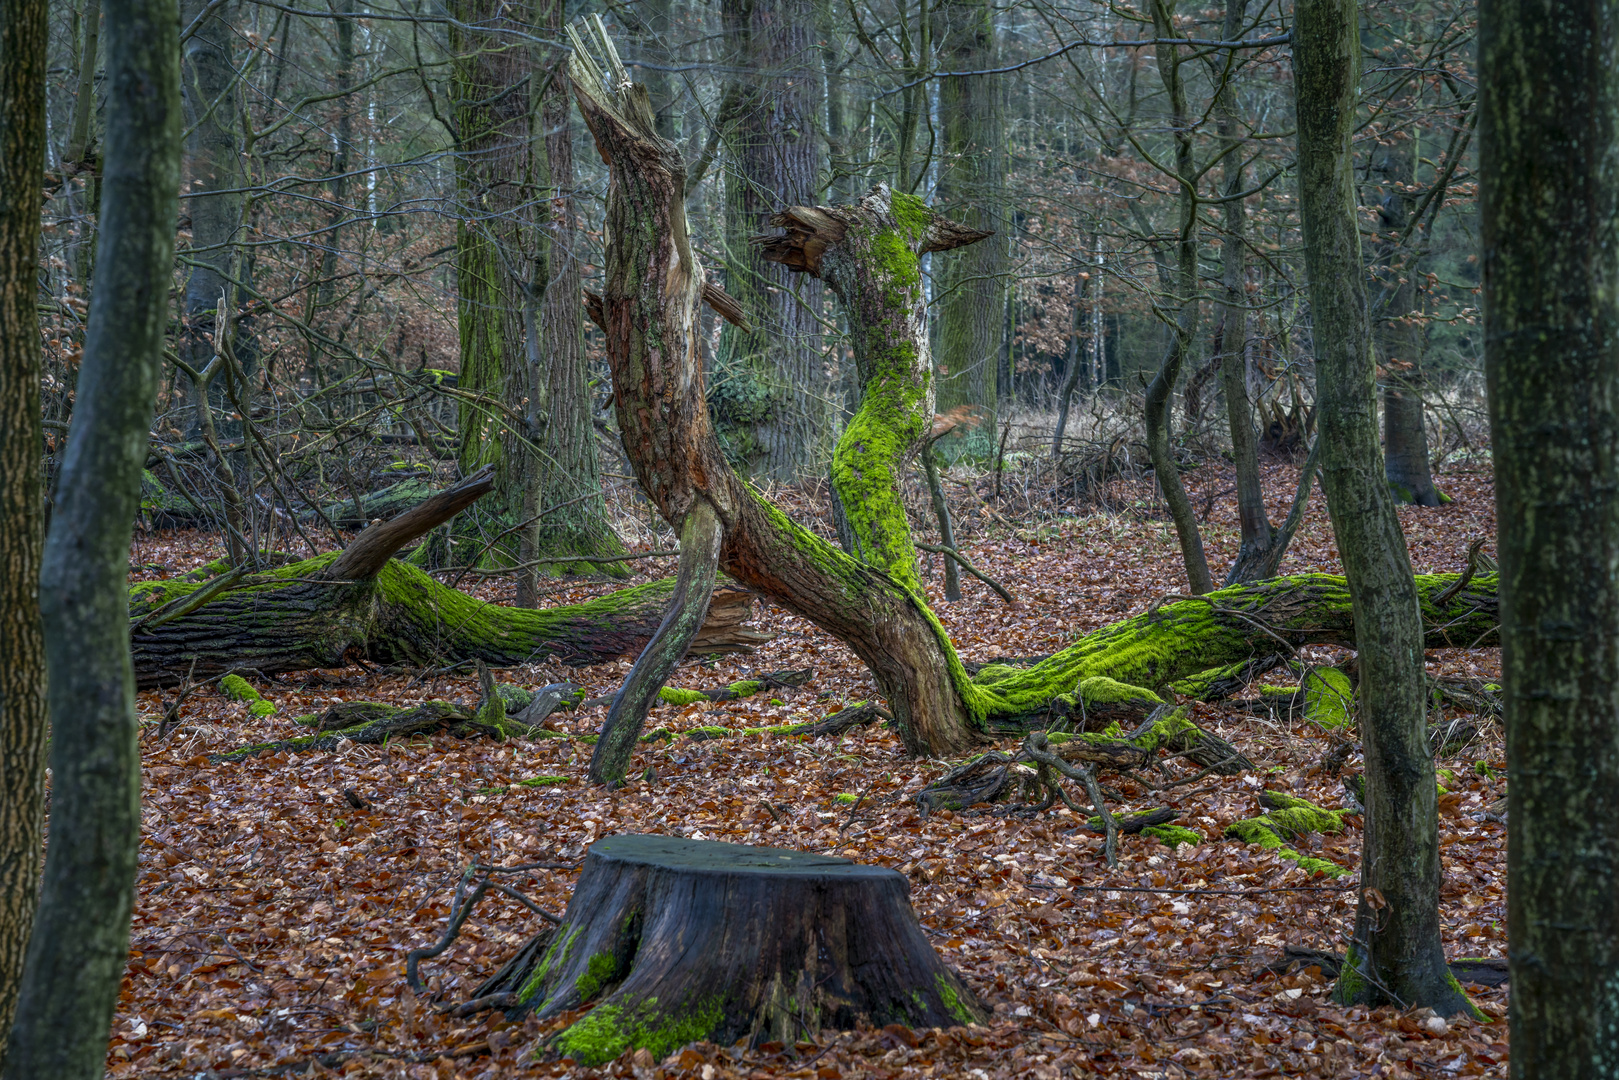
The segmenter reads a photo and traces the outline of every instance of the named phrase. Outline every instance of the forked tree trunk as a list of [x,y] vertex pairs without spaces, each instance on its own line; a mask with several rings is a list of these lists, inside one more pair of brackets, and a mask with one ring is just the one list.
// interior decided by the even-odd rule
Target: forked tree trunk
[[1422,614],[1403,535],[1382,466],[1375,415],[1375,368],[1371,346],[1350,144],[1358,92],[1360,48],[1355,0],[1299,0],[1293,42],[1297,106],[1301,212],[1317,358],[1322,479],[1354,603],[1367,809],[1361,884],[1355,931],[1335,992],[1339,1001],[1429,1006],[1444,1016],[1469,1011],[1469,1001],[1449,972],[1440,938],[1438,911],[1440,876],[1435,775],[1427,741],[1424,704]]

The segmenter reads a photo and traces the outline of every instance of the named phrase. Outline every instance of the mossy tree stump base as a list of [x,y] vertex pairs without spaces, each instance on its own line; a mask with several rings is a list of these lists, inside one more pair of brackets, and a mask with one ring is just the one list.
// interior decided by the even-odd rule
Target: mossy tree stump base
[[983,1021],[987,1012],[960,978],[931,949],[910,906],[908,880],[897,871],[804,852],[648,835],[606,837],[591,847],[563,922],[527,971],[507,970],[523,1004],[545,1019],[593,1003],[595,1008],[553,1039],[557,1053],[594,1065],[643,1046],[659,1059],[688,1042],[704,1040],[727,1045],[741,1038],[790,1043],[800,1038],[818,1038],[821,1029],[900,1023],[913,1027],[941,1027]]

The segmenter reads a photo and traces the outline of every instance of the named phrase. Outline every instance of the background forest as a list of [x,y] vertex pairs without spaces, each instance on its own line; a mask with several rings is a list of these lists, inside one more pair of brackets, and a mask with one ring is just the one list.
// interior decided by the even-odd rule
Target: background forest
[[[17,1017],[4,1077],[61,1076],[860,1076],[1507,1075],[1507,804],[1502,639],[1522,630],[1505,595],[1512,499],[1535,489],[1489,435],[1479,259],[1489,208],[1480,204],[1478,10],[1469,3],[1227,0],[1224,7],[942,0],[639,0],[635,3],[179,0],[177,52],[165,0],[0,1],[0,140],[43,152],[43,215],[19,196],[42,170],[8,149],[0,207],[0,565],[21,568],[0,613],[43,608],[42,646],[0,621],[0,887],[0,1033]],[[627,973],[567,956],[595,841],[630,832],[768,845],[903,873],[930,960],[951,972],[897,1024],[794,1022],[793,1037],[729,1039],[646,998],[641,1028],[615,1030]],[[16,127],[15,27],[36,28],[43,129]],[[43,897],[30,939],[45,782],[47,658],[52,774]],[[1514,780],[1519,815],[1554,805],[1551,767]],[[1545,1035],[1527,1052],[1572,1055],[1577,1038]],[[1544,436],[1525,381],[1517,423]],[[1580,901],[1547,873],[1534,896]],[[1540,994],[1544,1017],[1586,1017]],[[1600,787],[1568,781],[1569,806]]]

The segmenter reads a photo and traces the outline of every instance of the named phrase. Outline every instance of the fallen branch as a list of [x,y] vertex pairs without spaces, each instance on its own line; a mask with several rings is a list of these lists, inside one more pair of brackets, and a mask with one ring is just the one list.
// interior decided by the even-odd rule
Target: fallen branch
[[1014,595],[996,580],[978,569],[955,548],[941,545],[934,545],[914,540],[916,548],[938,554],[942,554],[952,559],[962,568],[987,585],[1007,603],[1016,603]]

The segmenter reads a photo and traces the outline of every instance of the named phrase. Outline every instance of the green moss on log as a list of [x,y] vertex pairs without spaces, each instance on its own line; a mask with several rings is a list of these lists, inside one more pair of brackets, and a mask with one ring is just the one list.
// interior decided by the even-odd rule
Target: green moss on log
[[1318,667],[1307,674],[1302,684],[1305,692],[1305,719],[1328,731],[1340,731],[1353,726],[1355,717],[1354,708],[1354,692],[1347,675],[1336,667]]
[[1348,870],[1326,860],[1303,855],[1287,845],[1287,841],[1298,841],[1312,832],[1337,833],[1344,829],[1342,818],[1347,812],[1327,810],[1303,799],[1280,792],[1267,791],[1260,797],[1270,808],[1267,814],[1231,823],[1225,830],[1225,835],[1275,852],[1278,856],[1292,861],[1310,873],[1318,873],[1335,878],[1347,875]]
[[1203,839],[1200,834],[1188,828],[1171,824],[1148,826],[1142,829],[1143,835],[1153,836],[1171,848],[1181,844],[1197,845]]

